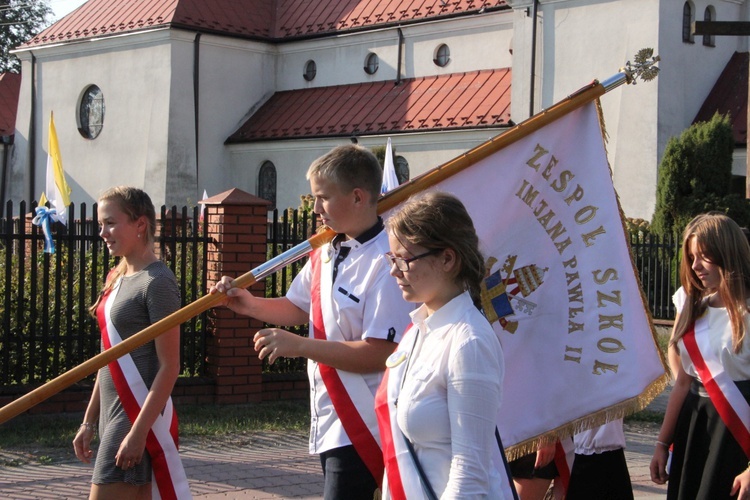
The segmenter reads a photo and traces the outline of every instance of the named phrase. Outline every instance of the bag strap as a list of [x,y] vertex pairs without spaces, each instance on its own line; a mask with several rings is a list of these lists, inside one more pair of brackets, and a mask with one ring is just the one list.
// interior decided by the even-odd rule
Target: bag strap
[[428,500],[439,500],[427,477],[418,459],[412,443],[405,435],[402,430],[401,432],[418,473],[424,490]]

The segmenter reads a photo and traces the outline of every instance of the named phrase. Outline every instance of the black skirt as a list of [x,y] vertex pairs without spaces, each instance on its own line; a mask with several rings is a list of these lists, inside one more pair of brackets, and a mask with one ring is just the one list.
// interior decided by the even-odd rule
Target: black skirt
[[[674,435],[674,445],[669,477],[667,499],[673,500],[730,498],[729,494],[735,477],[748,467],[748,457],[724,424],[715,407],[707,395],[701,383],[694,380],[686,397],[678,418]],[[748,402],[750,402],[750,381],[734,382]]]
[[629,472],[625,458],[624,449],[620,449],[587,455],[576,453],[571,473],[570,481],[566,497],[567,500],[593,500],[597,499],[618,500],[630,500],[634,498]]

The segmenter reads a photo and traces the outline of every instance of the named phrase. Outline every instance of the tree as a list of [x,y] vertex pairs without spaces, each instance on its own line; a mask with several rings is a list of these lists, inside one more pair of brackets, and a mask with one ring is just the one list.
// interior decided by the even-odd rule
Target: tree
[[28,41],[42,30],[49,25],[48,18],[53,14],[48,0],[0,0],[0,73],[7,72],[20,73],[21,65],[17,57],[8,52],[13,49]]
[[728,117],[717,114],[709,121],[694,124],[677,137],[673,137],[668,143],[659,169],[656,206],[651,228],[654,233],[679,237],[683,229],[694,216],[709,211],[720,211],[732,218],[740,225],[747,226],[750,222],[750,207],[742,195],[731,192],[732,184],[732,157],[734,143],[731,126]]

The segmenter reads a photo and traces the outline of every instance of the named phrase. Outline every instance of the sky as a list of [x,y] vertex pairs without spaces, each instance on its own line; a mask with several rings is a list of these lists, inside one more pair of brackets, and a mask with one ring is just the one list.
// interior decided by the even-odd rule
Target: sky
[[74,10],[87,0],[50,0],[50,5],[54,13],[54,19],[58,20]]

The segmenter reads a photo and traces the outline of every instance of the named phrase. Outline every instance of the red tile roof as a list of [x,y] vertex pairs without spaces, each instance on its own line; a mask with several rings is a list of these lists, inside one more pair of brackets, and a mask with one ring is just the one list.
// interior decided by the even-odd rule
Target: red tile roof
[[275,40],[320,35],[328,33],[417,21],[425,19],[476,13],[481,10],[509,9],[505,0],[314,0],[181,0],[90,0],[80,7],[23,45],[28,46],[50,44],[166,26],[246,38]]
[[13,73],[2,73],[0,76],[0,136],[9,136],[14,135],[16,118],[21,81],[21,75]]
[[702,106],[693,123],[705,121],[709,121],[716,112],[729,115],[736,145],[747,145],[747,117],[748,95],[748,70],[749,56],[747,52],[741,53],[735,52],[727,64]]
[[229,144],[265,140],[380,134],[415,131],[430,131],[459,129],[494,128],[510,125],[511,69],[498,69],[403,80],[398,86],[393,80],[387,81],[277,92],[262,106],[228,140]]

